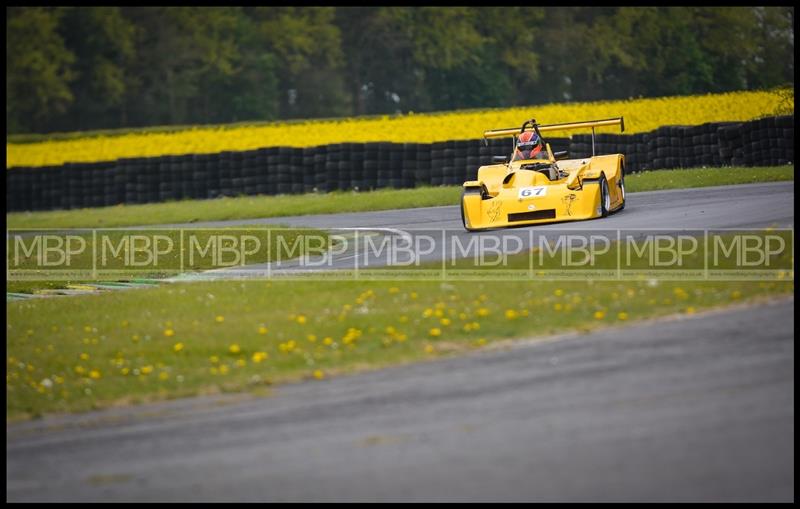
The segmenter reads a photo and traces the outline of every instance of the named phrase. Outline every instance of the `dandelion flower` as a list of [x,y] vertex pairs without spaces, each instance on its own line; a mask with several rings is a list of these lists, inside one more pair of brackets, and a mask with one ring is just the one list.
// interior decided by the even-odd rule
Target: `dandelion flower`
[[594,318],[598,320],[602,320],[605,316],[605,312],[603,311],[599,311],[599,310],[594,313]]
[[438,328],[431,328],[429,331],[429,335],[433,337],[437,337],[441,335],[441,330]]
[[313,372],[313,377],[318,380],[321,380],[325,377],[324,372],[318,369]]
[[173,348],[175,352],[179,352],[183,350],[184,348],[184,344],[180,342],[179,342],[175,344]]
[[234,354],[236,354],[240,352],[240,346],[237,344],[233,344],[229,346],[229,351]]

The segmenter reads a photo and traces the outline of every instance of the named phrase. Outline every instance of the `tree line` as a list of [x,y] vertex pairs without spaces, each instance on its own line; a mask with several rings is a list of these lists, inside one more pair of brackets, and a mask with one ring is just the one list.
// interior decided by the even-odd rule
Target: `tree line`
[[7,133],[51,132],[160,125],[192,124],[416,112],[700,93],[772,87],[794,82],[794,7],[770,7],[153,7],[7,7]]

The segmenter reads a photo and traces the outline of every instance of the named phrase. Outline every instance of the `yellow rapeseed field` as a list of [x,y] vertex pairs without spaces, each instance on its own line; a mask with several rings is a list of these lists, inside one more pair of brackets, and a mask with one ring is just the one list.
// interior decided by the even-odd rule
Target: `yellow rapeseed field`
[[[772,114],[781,106],[785,107],[779,94],[771,91],[743,91],[730,93],[583,103],[564,103],[522,107],[394,116],[286,123],[271,123],[249,126],[231,126],[199,127],[182,131],[165,133],[135,133],[112,136],[100,136],[23,144],[7,143],[7,167],[57,165],[69,162],[87,162],[106,161],[121,158],[248,150],[272,146],[304,147],[346,142],[374,142],[378,141],[426,143],[456,139],[478,139],[486,129],[518,126],[531,117],[544,124],[624,116],[626,133],[646,132],[663,125],[691,125],[720,121],[744,121]],[[554,132],[551,136],[563,136],[568,134]],[[793,110],[793,98],[789,107]]]

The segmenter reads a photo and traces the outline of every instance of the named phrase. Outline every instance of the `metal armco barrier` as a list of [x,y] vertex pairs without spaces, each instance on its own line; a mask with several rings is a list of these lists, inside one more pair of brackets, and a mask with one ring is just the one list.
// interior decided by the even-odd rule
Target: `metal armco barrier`
[[[224,196],[289,194],[343,190],[455,185],[475,178],[478,167],[491,162],[493,156],[507,156],[512,148],[510,139],[453,140],[426,144],[377,142],[371,143],[344,143],[306,148],[270,147],[250,151],[124,159],[94,163],[68,163],[60,166],[9,168],[6,172],[7,194],[7,212],[64,209],[159,202],[188,199],[209,199]],[[627,172],[707,166],[770,166],[794,162],[794,115],[763,118],[747,122],[708,123],[696,126],[664,126],[647,133],[633,134],[597,134],[595,146],[596,154],[625,153]],[[591,135],[574,135],[570,138],[547,138],[554,152],[568,150],[571,159],[591,156]]]

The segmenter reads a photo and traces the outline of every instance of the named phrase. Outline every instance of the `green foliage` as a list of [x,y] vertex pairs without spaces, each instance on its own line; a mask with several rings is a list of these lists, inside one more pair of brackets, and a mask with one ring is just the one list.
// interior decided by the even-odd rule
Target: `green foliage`
[[75,77],[72,67],[76,56],[65,46],[64,41],[57,31],[62,13],[62,9],[30,8],[8,8],[7,13],[7,124],[10,131],[23,127],[26,123],[33,128],[44,127],[43,122],[50,116],[64,112],[74,99],[70,86]]
[[685,94],[794,86],[794,7],[290,7],[147,7],[20,7],[7,9],[7,125],[10,134],[184,124],[199,124],[431,111],[451,109]]

